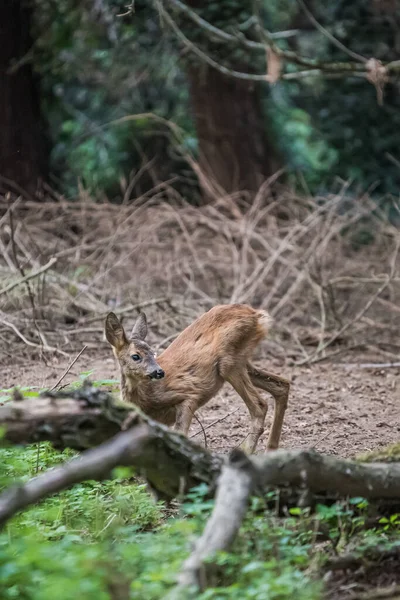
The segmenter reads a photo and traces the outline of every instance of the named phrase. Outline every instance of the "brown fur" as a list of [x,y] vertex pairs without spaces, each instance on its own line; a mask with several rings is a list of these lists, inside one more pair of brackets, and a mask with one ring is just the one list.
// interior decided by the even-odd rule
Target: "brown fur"
[[[256,310],[249,306],[237,304],[216,306],[201,316],[181,333],[175,340],[156,360],[150,347],[144,342],[147,332],[146,317],[141,313],[129,340],[116,316],[112,312],[107,316],[105,330],[107,339],[110,343],[120,366],[121,376],[121,392],[123,400],[135,404],[151,417],[167,425],[172,425],[187,435],[194,412],[216,395],[225,382],[229,382],[245,402],[251,416],[251,431],[244,444],[246,451],[254,452],[259,438],[263,431],[268,406],[266,400],[261,397],[257,388],[267,391],[273,395],[275,402],[274,419],[268,442],[269,450],[278,447],[289,390],[289,383],[284,379],[254,368],[249,362],[255,349],[267,333],[272,320],[266,311]],[[150,374],[161,368],[166,376],[158,380],[150,379]],[[134,362],[131,356],[139,353],[141,362]]]

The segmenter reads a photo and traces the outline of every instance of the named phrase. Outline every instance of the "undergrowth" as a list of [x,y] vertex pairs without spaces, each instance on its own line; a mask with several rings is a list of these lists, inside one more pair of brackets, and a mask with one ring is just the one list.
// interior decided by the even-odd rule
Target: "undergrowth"
[[[27,600],[71,600],[78,597],[88,600],[162,599],[175,582],[176,576],[195,539],[201,532],[214,503],[204,498],[207,489],[199,488],[191,492],[179,509],[172,511],[161,503],[155,503],[143,483],[128,469],[116,469],[111,480],[101,482],[87,481],[46,500],[15,516],[0,534],[0,598]],[[210,577],[211,587],[197,596],[201,600],[215,599],[318,600],[323,594],[321,567],[328,556],[333,557],[355,549],[362,552],[372,546],[396,545],[400,526],[399,514],[385,517],[372,528],[367,527],[368,503],[360,497],[330,506],[318,505],[314,513],[298,508],[291,508],[284,518],[267,508],[266,500],[254,498],[240,533],[230,552],[221,553],[216,557]],[[76,455],[73,451],[57,452],[46,442],[38,446],[0,449],[0,486],[2,491],[16,481],[24,481]],[[0,396],[9,398],[10,390],[1,390]],[[113,382],[98,381],[97,385],[113,386]],[[38,394],[38,390],[29,389],[30,394]]]

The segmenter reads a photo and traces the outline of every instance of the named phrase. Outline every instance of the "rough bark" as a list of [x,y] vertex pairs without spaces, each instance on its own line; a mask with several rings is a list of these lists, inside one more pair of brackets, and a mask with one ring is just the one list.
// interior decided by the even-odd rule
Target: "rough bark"
[[336,494],[342,497],[351,496],[360,496],[370,499],[400,499],[400,463],[375,463],[365,464],[332,456],[326,456],[312,450],[305,451],[291,450],[279,450],[262,457],[258,457],[254,459],[260,475],[260,485],[265,488],[286,485],[305,489],[314,494],[325,492]]
[[[280,166],[276,151],[266,133],[260,95],[260,83],[245,81],[226,76],[198,59],[190,61],[186,70],[188,78],[191,102],[196,128],[199,147],[199,161],[202,171],[211,180],[203,187],[206,194],[210,195],[210,187],[217,193],[244,191],[256,192],[265,180],[276,172]],[[220,22],[236,11],[238,16],[244,8],[239,2],[234,10],[231,2],[214,2],[217,6],[213,13],[214,20]],[[187,0],[185,4],[195,9],[201,8],[205,5],[199,0]],[[235,68],[251,72],[253,65],[247,65],[242,69],[243,65],[237,64]],[[206,33],[205,40],[206,47],[209,39]],[[228,27],[233,24],[229,20]]]
[[168,596],[168,600],[179,600],[182,596],[182,592],[188,588],[205,589],[208,585],[205,561],[219,551],[227,550],[237,535],[247,510],[249,499],[253,491],[257,478],[254,466],[249,458],[240,451],[236,450],[230,456],[229,463],[223,466],[217,489],[214,508],[211,516],[207,523],[203,533],[197,541],[191,554],[184,563],[178,578],[178,585]]
[[199,146],[200,164],[201,169],[211,180],[211,184],[228,193],[245,190],[256,191],[265,180],[276,172],[279,166],[271,142],[266,138],[259,97],[259,87],[251,83],[229,78],[209,67],[190,67],[187,72],[189,81],[192,108],[194,115]]
[[[28,444],[49,440],[58,450],[69,448],[80,451],[100,446],[93,451],[99,451],[99,459],[102,464],[102,445],[112,438],[116,445],[107,447],[116,460],[106,471],[118,466],[126,464],[126,460],[143,474],[154,491],[162,498],[175,498],[195,486],[205,483],[213,487],[220,473],[222,458],[211,454],[182,435],[171,431],[166,427],[149,419],[137,409],[123,404],[115,404],[111,395],[87,385],[71,393],[51,392],[41,397],[12,402],[0,407],[0,424],[5,430],[1,443]],[[126,457],[115,435],[129,429],[132,433],[134,442],[135,434],[144,441],[134,460]],[[143,427],[147,428],[147,436],[143,435]],[[86,477],[84,469],[78,476]],[[78,463],[78,470],[82,467],[82,463]]]
[[41,178],[46,175],[47,156],[39,100],[38,83],[30,62],[24,62],[24,57],[31,51],[32,41],[30,33],[31,17],[31,8],[26,0],[1,0],[0,5],[0,105],[0,191],[9,191],[17,192],[22,189],[34,194]]
[[[28,444],[44,440],[52,442],[55,447],[83,450],[105,443],[112,438],[119,448],[116,434],[127,430],[147,441],[137,448],[134,458],[121,455],[116,452],[113,467],[127,462],[140,470],[154,489],[167,498],[174,498],[202,482],[210,485],[212,494],[224,463],[223,458],[212,454],[183,436],[149,419],[137,409],[120,403],[114,403],[111,396],[88,385],[72,392],[53,392],[41,397],[15,401],[0,407],[0,424],[5,430],[1,443]],[[261,495],[273,487],[291,488],[306,490],[311,494],[330,494],[330,498],[353,496],[362,496],[371,500],[391,500],[400,498],[400,463],[379,463],[367,464],[319,454],[314,451],[278,450],[265,455],[250,458],[254,469],[254,486]],[[143,427],[147,427],[144,438]]]

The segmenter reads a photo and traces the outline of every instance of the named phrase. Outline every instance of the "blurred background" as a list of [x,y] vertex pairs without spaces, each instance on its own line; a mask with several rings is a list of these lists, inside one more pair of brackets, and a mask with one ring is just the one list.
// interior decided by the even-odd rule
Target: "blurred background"
[[[400,176],[399,132],[399,79],[396,71],[389,72],[380,103],[377,90],[364,76],[338,69],[336,74],[328,70],[312,73],[298,62],[281,58],[275,85],[261,81],[266,71],[267,40],[260,32],[260,25],[270,32],[276,47],[318,63],[337,61],[349,62],[366,72],[364,61],[372,57],[385,63],[400,59],[400,12],[397,0],[336,0],[328,4],[314,0],[306,6],[293,0],[246,2],[227,0],[207,3],[191,0],[182,6],[179,1],[151,2],[136,0],[127,7],[127,0],[64,0],[6,0],[1,3],[0,112],[1,139],[0,168],[3,188],[8,178],[28,190],[35,187],[38,177],[67,197],[75,197],[80,185],[93,194],[119,200],[130,186],[129,198],[144,192],[161,182],[168,182],[183,195],[190,192],[193,203],[198,200],[198,177],[184,156],[205,153],[215,182],[227,192],[259,189],[260,179],[273,175],[281,167],[285,169],[283,179],[302,192],[321,193],[332,190],[338,181],[349,180],[357,191],[396,195]],[[228,75],[211,66],[207,59],[228,70]],[[234,71],[244,74],[244,78],[233,76]]]
[[[156,0],[152,2],[119,0],[5,0],[0,7],[0,151],[2,312],[19,345],[24,348],[24,338],[36,346],[74,348],[77,324],[96,345],[102,332],[101,320],[109,308],[135,307],[151,300],[156,335],[166,340],[201,311],[218,302],[247,302],[270,310],[277,322],[274,354],[305,361],[324,358],[335,344],[399,356],[393,333],[398,324],[398,274],[400,150],[399,138],[400,6],[395,0],[320,1],[276,0],[244,3],[236,0],[203,3],[198,0]],[[65,337],[53,334],[55,325],[64,327]],[[165,302],[175,307],[170,321]],[[32,327],[32,309],[37,327]]]
[[[105,316],[113,309],[129,332],[139,311],[145,311],[149,322],[148,342],[158,354],[194,319],[217,303],[245,303],[270,311],[275,324],[254,359],[257,366],[291,380],[290,398],[282,435],[283,448],[308,448],[345,458],[390,446],[374,460],[396,461],[399,455],[400,341],[400,1],[385,0],[0,0],[0,406],[12,400],[15,385],[32,401],[44,389],[76,390],[88,376],[95,386],[119,393],[119,372],[103,333]],[[195,536],[201,529],[211,506],[199,487],[185,504],[154,505],[142,483],[122,470],[110,481],[81,483],[15,517],[0,534],[0,598],[6,600],[93,600],[166,599]],[[271,499],[253,504],[233,554],[218,557],[218,588],[199,593],[198,598],[293,600],[399,598],[399,502],[381,507],[357,498],[318,506],[308,513],[309,493],[302,489],[301,508],[267,511]],[[212,451],[225,454],[245,440],[249,425],[247,408],[228,385],[198,412],[189,436]],[[73,451],[61,453],[43,441],[28,448],[3,448],[0,452],[0,490],[71,458]],[[39,421],[37,439],[48,439],[48,426]],[[335,572],[320,569],[328,556],[336,563]],[[17,420],[20,409],[4,407]]]

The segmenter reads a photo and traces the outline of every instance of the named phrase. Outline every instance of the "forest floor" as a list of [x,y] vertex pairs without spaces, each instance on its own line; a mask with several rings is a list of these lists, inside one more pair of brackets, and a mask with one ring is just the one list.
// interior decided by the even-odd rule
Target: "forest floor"
[[[261,360],[257,363],[260,367],[288,378],[291,382],[290,398],[282,434],[281,446],[287,448],[315,448],[321,452],[347,457],[382,447],[398,441],[400,429],[399,401],[400,397],[400,368],[364,368],[365,357],[358,355],[349,356],[349,363],[319,363],[308,367],[285,366],[278,361]],[[249,421],[246,406],[229,385],[225,385],[217,397],[196,413],[206,431],[207,446],[210,451],[225,453],[242,442],[249,428]],[[1,388],[5,389],[15,385],[44,388],[51,387],[57,381],[66,365],[62,366],[62,359],[58,365],[47,365],[40,361],[0,367]],[[84,353],[63,381],[63,385],[78,379],[81,373],[92,371],[91,378],[97,381],[117,379],[119,375],[116,363],[110,352],[101,351],[97,353]],[[205,445],[204,434],[198,422],[194,419],[190,433],[199,444]],[[265,445],[273,413],[273,402],[271,398],[264,437],[260,441],[258,451],[262,451]]]
[[[291,381],[290,400],[283,429],[281,446],[287,448],[315,448],[320,452],[348,457],[398,442],[400,427],[399,397],[400,385],[400,368],[366,368],[362,366],[367,357],[357,354],[349,356],[349,363],[320,363],[305,367],[283,365],[283,361],[264,359],[256,363],[261,367],[286,377]],[[242,442],[249,428],[249,422],[245,404],[227,384],[215,399],[197,413],[205,432],[195,419],[189,434],[212,452],[225,453]],[[325,600],[352,599],[388,586],[399,585],[399,560],[391,558],[382,562],[375,570],[339,571],[331,573],[331,578],[326,583],[324,596]],[[61,359],[56,365],[38,361],[0,367],[1,388],[9,388],[15,385],[31,387],[48,388],[56,384],[66,367]],[[85,352],[62,381],[62,386],[75,381],[90,371],[90,378],[95,381],[118,380],[118,367],[110,352],[100,349]],[[267,420],[266,431],[257,451],[263,452],[272,418],[273,407],[271,402]]]
[[[261,368],[291,380],[291,391],[281,439],[281,448],[314,448],[319,452],[349,458],[400,441],[400,367],[365,367],[365,363],[399,363],[398,333],[400,326],[400,235],[372,200],[366,196],[351,203],[344,190],[323,200],[299,197],[287,191],[275,199],[260,194],[251,205],[227,198],[197,208],[174,196],[164,201],[143,199],[121,205],[92,201],[85,193],[79,201],[69,202],[58,198],[44,202],[0,201],[4,231],[1,236],[0,269],[0,404],[14,386],[43,389],[71,384],[86,376],[114,392],[118,389],[118,368],[103,334],[104,316],[112,309],[131,326],[139,310],[145,310],[149,323],[149,344],[158,352],[202,312],[219,303],[246,303],[258,308],[267,308],[276,322],[255,363]],[[242,443],[249,431],[249,416],[243,402],[228,385],[196,415],[189,435],[214,453],[225,453]],[[313,528],[311,541],[301,538],[312,517],[293,523],[289,515],[280,521],[272,510],[263,520],[265,548],[258,553],[261,586],[265,579],[265,568],[271,569],[269,543],[282,543],[276,563],[297,578],[297,549],[304,558],[302,578],[322,573],[308,561],[328,553],[315,542]],[[363,542],[396,544],[400,529],[400,511],[390,515],[394,523],[381,522],[372,530],[360,526],[360,517],[342,502],[316,517],[328,525],[335,555],[348,523],[350,530],[339,551],[351,552]],[[363,598],[375,588],[400,583],[399,556],[371,568],[333,572],[324,597],[331,600]],[[148,589],[152,567],[148,562],[149,552],[135,577]],[[265,432],[259,443],[258,452],[264,451],[274,411],[271,398]],[[85,522],[90,489],[83,486],[79,492]],[[15,477],[10,455],[2,462],[8,476]],[[88,347],[64,377],[65,370],[84,344]],[[251,552],[239,558],[245,565],[255,559]],[[16,524],[16,538],[26,540],[25,532]],[[150,545],[162,539],[158,536],[145,538]],[[254,534],[251,523],[248,531],[250,548]],[[108,498],[108,492],[99,489],[99,499]],[[31,466],[39,465],[31,450]],[[110,519],[118,501],[113,497]],[[36,517],[32,511],[31,521],[36,529]],[[140,580],[144,564],[149,569]],[[44,360],[38,358],[45,345]],[[130,513],[129,520],[135,523],[136,516]]]

